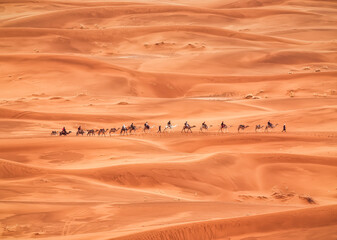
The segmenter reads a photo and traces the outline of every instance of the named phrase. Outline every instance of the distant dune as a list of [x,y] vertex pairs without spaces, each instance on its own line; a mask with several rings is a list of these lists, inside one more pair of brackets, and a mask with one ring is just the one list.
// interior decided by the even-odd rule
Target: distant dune
[[[40,1],[0,1],[0,238],[62,240],[96,239],[141,240],[270,240],[291,239],[332,240],[337,238],[337,18],[337,1],[285,0],[170,0],[163,2],[151,0],[111,1],[46,0]],[[135,132],[120,135],[123,124],[129,127],[132,122],[137,127]],[[185,133],[181,130],[187,120],[192,132]],[[63,127],[72,132],[67,136],[58,136]],[[83,134],[75,135],[79,126],[84,129]],[[144,122],[149,122],[149,130],[144,130]],[[265,129],[269,120],[274,127]],[[169,120],[173,129],[165,129]],[[219,129],[223,121],[227,128]],[[208,129],[201,128],[204,121]],[[287,132],[282,132],[284,124]]]

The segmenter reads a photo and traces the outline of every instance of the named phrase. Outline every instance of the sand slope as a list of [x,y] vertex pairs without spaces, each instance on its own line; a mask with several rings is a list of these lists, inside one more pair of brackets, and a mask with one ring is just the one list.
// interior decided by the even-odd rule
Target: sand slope
[[[336,44],[337,5],[335,1],[259,0],[217,0],[207,1],[173,0],[162,2],[151,0],[109,1],[46,0],[40,1],[0,1],[0,239],[131,239],[221,240],[284,239],[337,239],[337,63]],[[85,129],[107,129],[133,123],[141,129],[146,121],[153,127],[147,134],[140,129],[131,135],[74,136],[79,124]],[[266,125],[268,119],[278,126],[268,132],[254,129],[257,124]],[[50,136],[52,130],[59,131],[64,126],[73,133],[68,137]],[[158,126],[164,127],[170,119],[177,127],[165,133],[157,134]],[[180,133],[186,119],[194,126],[191,133]],[[222,120],[230,127],[227,133],[218,132]],[[211,128],[205,132],[198,130],[204,120]],[[238,127],[241,123],[250,127],[238,133]],[[287,125],[287,133],[281,133],[283,123]]]

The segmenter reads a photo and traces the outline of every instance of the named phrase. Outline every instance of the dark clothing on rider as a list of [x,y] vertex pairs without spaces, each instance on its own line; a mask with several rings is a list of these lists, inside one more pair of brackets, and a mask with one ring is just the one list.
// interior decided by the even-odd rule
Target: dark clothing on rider
[[282,132],[286,132],[286,125],[284,123]]
[[159,125],[158,132],[161,132],[161,125]]

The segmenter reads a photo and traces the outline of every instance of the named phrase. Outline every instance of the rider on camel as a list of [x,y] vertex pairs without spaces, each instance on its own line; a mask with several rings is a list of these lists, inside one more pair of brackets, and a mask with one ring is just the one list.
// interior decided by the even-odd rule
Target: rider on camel
[[272,127],[272,124],[269,119],[268,123],[268,127]]
[[170,120],[167,124],[167,125],[170,129],[172,125]]
[[65,127],[63,127],[62,132],[62,133],[66,134],[67,133]]
[[204,128],[207,128],[207,126],[205,122],[203,122],[202,125]]
[[184,125],[185,125],[186,128],[190,127],[189,126],[188,122],[186,121]]
[[147,121],[144,125],[145,128],[148,129],[150,128],[148,124],[148,123]]
[[222,128],[226,127],[225,126],[224,122],[222,120],[221,127]]

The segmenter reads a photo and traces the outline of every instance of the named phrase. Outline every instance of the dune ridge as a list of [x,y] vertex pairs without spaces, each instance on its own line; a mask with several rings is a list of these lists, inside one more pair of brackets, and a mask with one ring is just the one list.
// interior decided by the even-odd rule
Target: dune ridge
[[[337,195],[336,191],[337,155],[337,66],[336,41],[337,5],[335,1],[289,0],[171,0],[163,2],[152,0],[109,1],[79,0],[0,1],[0,239],[86,240],[98,239],[255,240],[297,239],[302,240],[335,240],[337,235]],[[132,134],[120,134],[122,125],[138,127]],[[186,121],[192,127],[190,133],[181,131]],[[64,126],[70,134],[66,136],[58,136]],[[175,128],[163,131],[170,121]],[[95,136],[87,135],[87,130],[94,130]],[[79,125],[84,132],[76,136]],[[264,129],[269,121],[274,128]],[[100,129],[108,132],[97,135]],[[220,128],[222,121],[228,128]],[[145,121],[150,127],[144,130]]]
[[[279,229],[286,230],[293,228],[301,228],[310,226],[315,227],[331,225],[336,225],[337,220],[335,216],[337,209],[336,205],[331,206],[319,207],[308,210],[308,209],[297,210],[286,212],[276,213],[239,218],[235,218],[227,220],[220,220],[198,223],[186,224],[179,226],[168,227],[163,229],[154,230],[148,233],[145,232],[125,237],[115,238],[110,239],[183,239],[222,239],[230,236],[243,235],[249,233],[254,233],[279,230]],[[306,222],[303,222],[303,218],[305,218]]]

